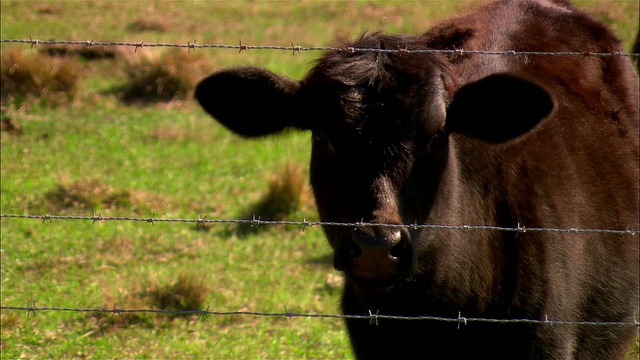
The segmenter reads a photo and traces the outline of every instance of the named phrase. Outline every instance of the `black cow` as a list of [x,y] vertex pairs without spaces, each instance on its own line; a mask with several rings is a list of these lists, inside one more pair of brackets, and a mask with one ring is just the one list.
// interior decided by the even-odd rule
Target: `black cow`
[[[200,83],[194,95],[206,111],[231,130],[248,138],[277,133],[287,128],[312,131],[310,177],[321,220],[331,222],[415,224],[491,225],[500,227],[573,228],[638,230],[639,203],[638,79],[630,60],[624,57],[476,54],[466,50],[568,51],[620,52],[619,42],[609,29],[562,0],[503,0],[440,24],[421,36],[366,35],[344,47],[401,50],[396,52],[331,51],[324,55],[305,78],[297,82],[256,67],[238,68],[215,73]],[[639,233],[469,230],[370,226],[323,227],[334,253],[334,266],[346,274],[342,306],[344,314],[367,315],[371,312],[387,315],[550,320],[574,322],[623,322],[627,325],[469,322],[465,323],[419,320],[379,319],[377,325],[358,319],[345,321],[357,358],[427,358],[588,359],[620,359],[636,338],[639,313]],[[446,53],[410,52],[416,49],[465,50]]]

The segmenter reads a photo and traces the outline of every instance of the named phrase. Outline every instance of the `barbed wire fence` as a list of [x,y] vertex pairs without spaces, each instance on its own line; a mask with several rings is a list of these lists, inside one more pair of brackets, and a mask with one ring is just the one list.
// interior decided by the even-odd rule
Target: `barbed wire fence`
[[209,309],[189,310],[143,309],[122,309],[115,306],[111,309],[105,308],[82,308],[60,307],[38,307],[33,304],[25,306],[2,306],[0,309],[26,312],[27,315],[33,315],[37,312],[55,311],[60,312],[78,312],[105,313],[115,315],[138,313],[173,315],[192,315],[202,319],[211,316],[245,316],[266,317],[287,319],[298,318],[337,319],[350,319],[367,320],[372,324],[378,324],[379,319],[414,321],[432,321],[456,323],[465,325],[469,322],[488,323],[515,324],[577,325],[606,326],[640,327],[640,323],[637,319],[633,322],[607,322],[585,321],[571,321],[546,319],[498,319],[463,317],[460,311],[457,317],[419,316],[404,316],[386,315],[370,311],[368,315],[321,314],[289,312],[286,308],[284,312],[231,311],[210,311]]
[[[189,52],[199,49],[227,49],[241,52],[251,50],[289,51],[293,54],[309,51],[368,52],[412,54],[437,53],[461,56],[466,55],[513,56],[559,56],[592,57],[628,57],[632,59],[640,60],[640,53],[615,52],[567,51],[530,51],[508,50],[500,51],[453,49],[388,49],[314,46],[310,47],[295,45],[292,41],[290,46],[266,45],[245,45],[240,39],[238,44],[197,44],[196,40],[185,43],[161,43],[116,41],[38,40],[31,37],[27,39],[0,39],[0,43],[26,44],[30,47],[60,45],[92,47],[103,46],[129,47],[134,49],[167,47],[172,48],[185,48]],[[243,316],[278,317],[284,320],[294,318],[355,319],[361,319],[377,325],[379,320],[384,319],[416,321],[436,321],[457,323],[459,327],[470,322],[501,323],[522,323],[552,325],[609,326],[640,327],[639,314],[636,314],[633,322],[568,321],[547,318],[543,319],[496,319],[465,317],[460,313],[455,317],[418,316],[412,317],[381,314],[376,310],[370,310],[368,315],[319,314],[289,312],[286,308],[284,312],[214,311],[200,309],[188,310],[142,309],[127,309],[119,308],[115,305],[110,308],[38,307],[33,303],[26,306],[0,306],[0,311],[18,311],[33,315],[38,312],[77,312],[108,313],[114,315],[133,313],[176,315],[191,315],[203,318],[210,316]],[[596,233],[638,236],[639,229],[552,228],[544,227],[527,227],[519,224],[515,227],[504,227],[485,225],[417,224],[388,224],[357,222],[343,223],[334,222],[275,220],[262,220],[254,216],[252,219],[209,219],[198,217],[194,219],[181,218],[135,217],[104,217],[100,215],[87,216],[81,215],[56,215],[0,214],[0,220],[9,219],[21,219],[38,220],[44,223],[56,221],[88,221],[93,223],[120,221],[151,223],[194,223],[199,225],[233,223],[255,226],[268,225],[280,225],[299,226],[303,229],[321,226],[336,226],[357,227],[364,226],[443,230],[474,231],[537,232],[562,233],[576,234]]]
[[106,217],[99,215],[86,216],[82,215],[45,215],[23,214],[0,214],[0,219],[4,218],[41,220],[44,222],[58,220],[75,220],[90,221],[94,224],[98,222],[120,221],[154,223],[194,223],[199,225],[229,223],[244,224],[256,227],[262,225],[283,225],[298,226],[303,228],[321,226],[354,227],[386,227],[395,228],[418,229],[465,230],[487,230],[524,233],[533,232],[570,233],[574,234],[583,233],[599,233],[635,236],[639,230],[630,228],[620,229],[572,228],[529,227],[519,224],[515,227],[505,227],[489,225],[470,225],[464,224],[460,225],[446,224],[399,224],[373,223],[361,221],[357,222],[335,222],[311,221],[304,219],[300,221],[288,220],[263,220],[254,215],[252,219],[210,219],[198,217],[194,219],[184,218],[142,217]]
[[[578,234],[595,233],[634,236],[638,235],[639,229],[552,228],[538,227],[526,227],[519,224],[515,227],[505,227],[486,225],[453,225],[431,224],[390,224],[361,222],[324,222],[320,221],[262,220],[255,216],[251,219],[208,219],[198,217],[194,219],[182,218],[142,217],[106,217],[99,215],[88,216],[80,215],[40,215],[18,214],[0,214],[0,220],[9,219],[38,220],[44,223],[56,221],[88,221],[94,224],[98,222],[140,222],[152,224],[161,223],[194,223],[199,225],[210,224],[246,224],[257,227],[263,225],[280,225],[299,226],[303,229],[321,226],[364,227],[362,226],[442,230],[475,231],[481,230],[525,233],[530,232],[541,232]],[[287,311],[286,306],[284,312],[227,311],[212,311],[208,309],[179,310],[157,309],[127,309],[119,308],[115,305],[111,308],[38,307],[35,303],[25,306],[0,306],[0,311],[22,311],[31,316],[37,312],[75,312],[108,313],[114,315],[137,313],[175,315],[191,315],[196,316],[200,319],[209,316],[237,316],[278,317],[284,319],[300,318],[333,319],[356,319],[367,320],[372,324],[378,324],[378,319],[451,322],[465,325],[469,322],[490,323],[520,323],[554,325],[611,326],[636,327],[640,330],[640,322],[637,317],[632,322],[573,321],[550,319],[511,319],[499,319],[466,317],[460,312],[457,317],[452,318],[432,316],[400,316],[381,314],[377,311],[370,310],[368,315],[321,314],[305,313],[296,313]]]
[[72,40],[41,40],[33,39],[30,35],[30,39],[0,39],[0,43],[9,43],[28,44],[32,47],[40,45],[63,45],[93,47],[100,46],[132,47],[136,51],[145,47],[154,48],[162,47],[175,48],[186,48],[189,52],[198,49],[231,49],[240,52],[250,50],[261,50],[290,51],[294,54],[309,51],[367,52],[414,54],[439,53],[463,56],[475,54],[480,55],[515,56],[567,56],[590,57],[627,57],[639,59],[640,53],[632,53],[620,51],[614,52],[568,51],[532,51],[510,50],[497,51],[485,50],[445,49],[410,49],[406,48],[390,49],[346,47],[312,46],[302,46],[296,45],[292,41],[290,46],[270,45],[245,45],[240,39],[238,44],[197,44],[196,40],[185,43],[162,43],[88,40],[84,41]]

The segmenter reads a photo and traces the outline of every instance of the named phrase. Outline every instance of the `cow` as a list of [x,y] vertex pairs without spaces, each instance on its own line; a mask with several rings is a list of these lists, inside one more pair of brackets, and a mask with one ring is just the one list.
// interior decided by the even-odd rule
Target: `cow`
[[[620,42],[607,27],[564,0],[501,0],[442,22],[421,35],[391,35],[369,32],[337,49],[328,50],[299,82],[258,67],[240,67],[218,71],[197,84],[194,97],[209,114],[232,131],[247,138],[257,138],[293,129],[311,132],[310,180],[324,232],[333,251],[333,266],[346,275],[341,304],[344,315],[360,315],[366,318],[346,317],[346,326],[356,358],[435,358],[576,359],[621,359],[638,335],[639,299],[639,208],[638,79],[630,59],[623,56],[575,56],[538,54],[542,52],[620,52]],[[407,320],[402,317],[422,317],[430,319]],[[331,223],[348,223],[354,226],[337,226]]]

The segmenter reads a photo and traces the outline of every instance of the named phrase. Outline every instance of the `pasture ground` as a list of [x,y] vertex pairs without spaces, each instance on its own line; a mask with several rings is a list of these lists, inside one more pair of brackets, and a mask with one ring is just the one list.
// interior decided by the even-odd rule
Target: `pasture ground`
[[[309,135],[293,133],[252,143],[233,136],[202,112],[188,94],[171,101],[123,101],[131,66],[160,58],[171,50],[154,48],[114,48],[112,55],[97,55],[97,59],[66,49],[80,77],[72,100],[41,101],[37,96],[2,103],[1,172],[1,213],[6,214],[50,214],[219,219],[248,218],[269,188],[267,180],[285,168],[298,167],[306,177],[309,152]],[[233,224],[216,224],[204,228],[182,223],[97,222],[56,220],[50,223],[17,219],[1,220],[2,306],[54,306],[88,308],[197,308],[223,311],[339,313],[340,275],[331,268],[331,253],[320,229],[274,226],[247,231]],[[179,43],[214,43],[264,45],[326,46],[341,38],[354,38],[366,30],[418,34],[439,20],[484,1],[179,1],[74,1],[40,2],[5,0],[0,3],[2,39],[18,38]],[[290,319],[243,316],[210,316],[205,318],[141,314],[108,315],[99,313],[2,311],[1,358],[329,358],[347,358],[352,356],[341,320],[295,318]],[[312,65],[317,52],[260,51],[198,50],[205,69],[254,64],[299,79]],[[613,27],[629,49],[638,27],[638,1],[574,1]],[[286,215],[290,220],[317,219],[307,188],[302,190],[299,204]],[[1,52],[20,50],[30,56],[46,53],[45,46],[2,44]],[[185,77],[197,69],[186,60],[178,64]],[[628,359],[638,357],[638,345]]]

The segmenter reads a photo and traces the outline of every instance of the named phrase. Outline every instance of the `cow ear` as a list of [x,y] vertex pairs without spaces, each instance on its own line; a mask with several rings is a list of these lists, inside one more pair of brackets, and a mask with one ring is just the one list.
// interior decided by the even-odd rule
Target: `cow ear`
[[538,125],[553,109],[554,105],[550,95],[545,89],[530,81],[507,74],[495,74],[463,86],[455,94],[447,110],[446,125],[448,131],[460,133],[494,143],[504,142],[515,138],[528,132]]
[[195,92],[195,97],[201,106],[212,116],[230,130],[242,136],[251,137],[262,136],[277,133],[288,127],[300,127],[296,122],[294,96],[300,86],[298,82],[278,75],[263,69],[251,67],[246,67],[222,71],[213,74],[200,82],[197,86]]

